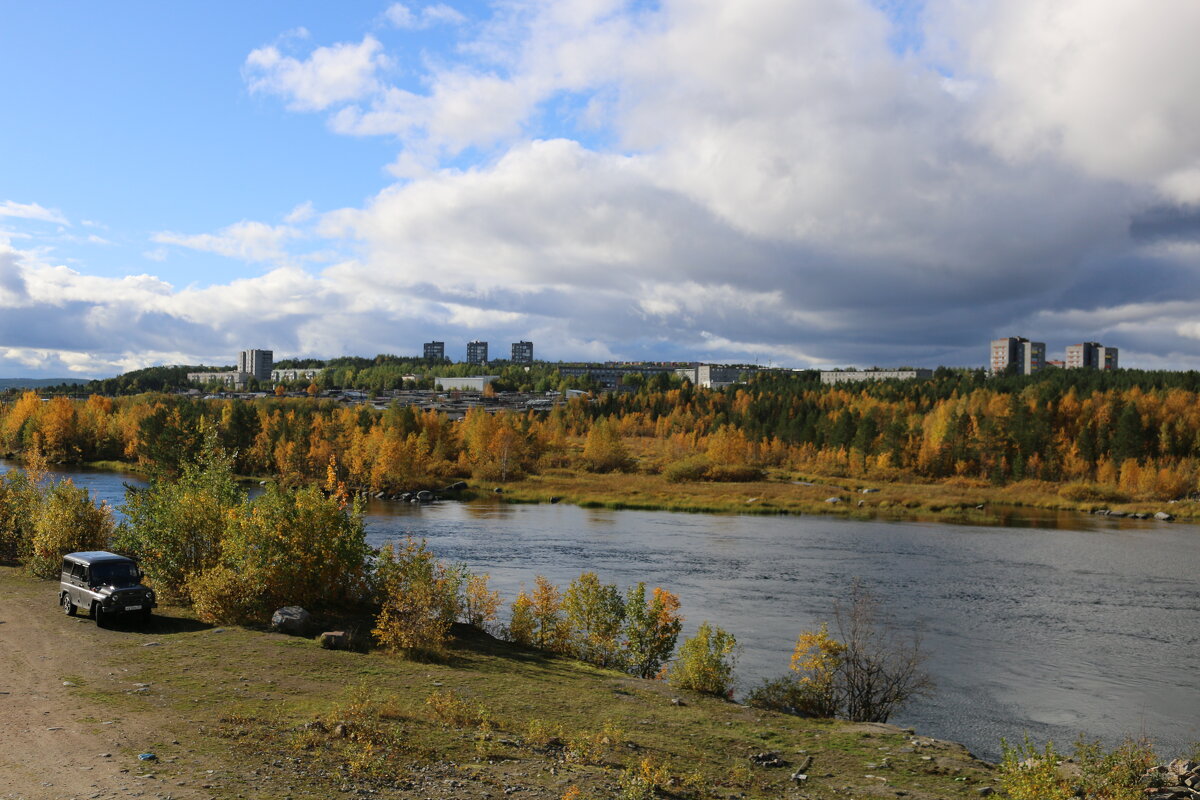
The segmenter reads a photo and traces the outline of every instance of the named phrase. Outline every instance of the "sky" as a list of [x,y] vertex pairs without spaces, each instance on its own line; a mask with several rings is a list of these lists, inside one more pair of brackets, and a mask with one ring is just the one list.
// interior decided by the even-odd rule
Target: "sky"
[[493,357],[506,357],[510,342],[532,340],[537,358],[552,360],[694,360],[798,367],[985,365],[992,338],[1013,335],[1046,342],[1049,359],[1082,340],[1120,347],[1123,367],[1200,369],[1200,4],[1192,0],[532,0],[417,2],[13,2],[0,13],[0,377],[101,377],[156,364],[233,364],[242,348],[273,349],[277,358],[420,353],[423,341],[445,340],[448,357],[462,359],[469,339],[489,340]]

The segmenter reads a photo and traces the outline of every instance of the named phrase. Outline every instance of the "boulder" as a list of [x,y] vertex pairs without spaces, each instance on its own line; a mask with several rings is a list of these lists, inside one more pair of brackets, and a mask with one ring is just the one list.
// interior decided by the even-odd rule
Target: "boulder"
[[349,649],[349,638],[345,631],[329,631],[321,633],[318,639],[321,646],[326,649]]
[[841,498],[837,497],[829,497],[823,502],[830,504],[836,504],[841,502]]
[[428,490],[421,490],[416,493],[416,496],[419,501],[424,503],[427,502],[431,502],[434,500],[434,496],[432,492]]
[[468,484],[464,481],[457,481],[446,486],[443,491],[449,492],[462,491],[468,489]]
[[1160,511],[1154,514],[1154,519],[1162,521],[1172,521],[1175,519],[1173,515],[1169,514],[1170,513]]
[[311,621],[311,615],[303,608],[296,606],[287,606],[275,611],[271,619],[271,629],[295,635],[302,635],[306,633]]

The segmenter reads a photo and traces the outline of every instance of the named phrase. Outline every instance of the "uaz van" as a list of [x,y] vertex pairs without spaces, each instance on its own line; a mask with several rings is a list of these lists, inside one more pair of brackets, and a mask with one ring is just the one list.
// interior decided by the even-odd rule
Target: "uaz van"
[[133,615],[142,620],[148,619],[157,603],[154,591],[140,584],[143,574],[132,559],[105,551],[90,551],[67,554],[64,558],[61,571],[59,603],[67,615],[74,616],[78,610],[84,610],[100,625],[109,617],[120,614]]

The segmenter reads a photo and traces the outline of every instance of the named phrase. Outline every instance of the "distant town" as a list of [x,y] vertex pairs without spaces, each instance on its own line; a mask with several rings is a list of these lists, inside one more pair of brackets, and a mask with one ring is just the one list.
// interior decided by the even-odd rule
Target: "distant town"
[[[577,378],[601,390],[635,389],[645,379],[658,375],[670,375],[704,388],[719,388],[744,382],[760,371],[796,371],[786,368],[772,368],[755,365],[691,362],[643,362],[557,363],[553,367],[562,378]],[[1114,370],[1119,368],[1119,348],[1089,342],[1067,345],[1063,360],[1046,360],[1046,344],[1018,336],[991,340],[989,372],[994,375],[1008,374],[1031,375],[1049,368]],[[239,391],[319,381],[326,367],[276,367],[272,350],[250,349],[241,351],[234,369],[188,372],[187,381],[196,386]],[[823,385],[875,380],[911,380],[932,378],[933,368],[880,368],[819,370]],[[466,343],[464,364],[481,369],[495,363],[527,367],[534,364],[534,343],[524,340],[512,343],[508,360],[490,360],[488,342],[475,340]],[[431,388],[444,391],[483,392],[500,376],[483,374],[459,376],[435,376]],[[444,341],[424,342],[421,359],[431,366],[450,365]],[[402,377],[416,389],[421,377],[415,374]]]

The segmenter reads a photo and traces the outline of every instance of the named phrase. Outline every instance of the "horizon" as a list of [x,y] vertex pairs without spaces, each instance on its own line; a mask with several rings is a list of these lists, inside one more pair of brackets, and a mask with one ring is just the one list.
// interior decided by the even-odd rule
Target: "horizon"
[[1035,0],[627,0],[326,4],[277,0],[252,6],[86,5],[10,4],[0,36],[0,68],[12,77],[0,89],[11,123],[0,135],[0,324],[0,377],[111,376],[154,365],[220,363],[247,342],[303,359],[339,352],[408,350],[424,341],[534,341],[539,357],[552,361],[684,361],[787,364],[804,369],[893,364],[987,364],[987,344],[1001,336],[1118,347],[1123,368],[1200,369],[1200,82],[1190,33],[1200,27],[1200,5],[1179,0],[1147,8],[1121,0],[1068,0],[1050,9]]

